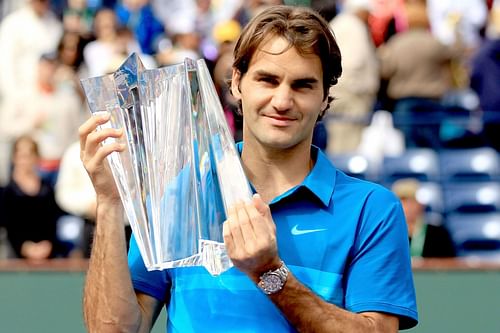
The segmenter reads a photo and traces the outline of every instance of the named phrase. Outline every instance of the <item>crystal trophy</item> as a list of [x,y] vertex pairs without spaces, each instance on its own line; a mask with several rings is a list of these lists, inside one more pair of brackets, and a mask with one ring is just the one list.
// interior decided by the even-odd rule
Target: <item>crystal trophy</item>
[[108,159],[114,179],[147,270],[156,270],[184,266],[203,266],[213,275],[217,275],[230,268],[232,264],[226,253],[223,241],[222,226],[228,208],[234,204],[251,200],[252,192],[243,170],[237,150],[209,72],[204,60],[185,59],[184,63],[153,69],[145,69],[137,54],[131,54],[116,72],[107,75],[81,80],[91,112],[95,114],[102,112],[111,113],[110,121],[101,127],[123,128],[125,133],[123,140],[127,148],[122,152],[109,154]]

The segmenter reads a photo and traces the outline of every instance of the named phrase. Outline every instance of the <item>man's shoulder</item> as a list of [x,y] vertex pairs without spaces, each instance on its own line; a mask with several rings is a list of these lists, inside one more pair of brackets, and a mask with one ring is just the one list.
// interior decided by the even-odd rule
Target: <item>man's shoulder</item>
[[342,171],[337,169],[336,172],[337,173],[336,180],[336,189],[343,189],[347,190],[354,191],[360,195],[367,195],[391,200],[398,201],[398,200],[394,193],[389,189],[380,184],[376,183],[372,181],[362,179],[350,176],[346,174]]

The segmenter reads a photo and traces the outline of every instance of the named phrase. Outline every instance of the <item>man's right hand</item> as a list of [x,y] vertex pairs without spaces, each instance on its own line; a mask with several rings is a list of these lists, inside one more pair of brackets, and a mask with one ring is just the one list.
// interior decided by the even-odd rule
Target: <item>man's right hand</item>
[[97,127],[106,123],[110,118],[110,113],[100,115],[95,115],[91,117],[83,124],[79,127],[80,147],[80,157],[86,170],[90,177],[96,192],[98,201],[120,202],[119,194],[112,176],[106,157],[114,152],[123,152],[126,144],[120,143],[118,139],[111,143],[101,144],[108,138],[120,139],[123,135],[123,129],[104,128],[97,130]]

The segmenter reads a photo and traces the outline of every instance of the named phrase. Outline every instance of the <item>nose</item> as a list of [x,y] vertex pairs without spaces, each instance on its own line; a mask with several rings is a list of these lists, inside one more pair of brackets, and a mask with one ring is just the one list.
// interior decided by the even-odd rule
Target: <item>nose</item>
[[292,107],[293,103],[293,93],[290,87],[284,84],[282,84],[277,87],[276,87],[272,100],[272,105],[275,110],[279,112],[286,111],[290,109]]

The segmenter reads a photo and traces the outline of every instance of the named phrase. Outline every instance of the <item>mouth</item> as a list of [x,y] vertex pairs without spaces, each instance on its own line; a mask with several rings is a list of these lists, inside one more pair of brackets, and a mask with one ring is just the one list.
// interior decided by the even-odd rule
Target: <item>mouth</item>
[[265,117],[269,119],[272,125],[280,127],[284,127],[289,126],[295,121],[296,121],[296,118],[288,117],[289,116],[273,115],[265,115]]

